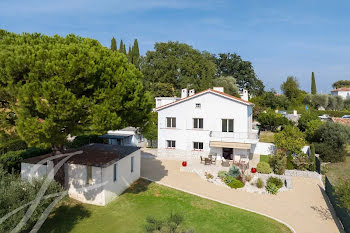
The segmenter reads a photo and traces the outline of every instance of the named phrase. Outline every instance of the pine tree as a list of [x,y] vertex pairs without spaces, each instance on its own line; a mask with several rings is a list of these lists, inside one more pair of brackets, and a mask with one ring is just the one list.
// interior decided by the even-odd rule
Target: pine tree
[[117,46],[116,39],[113,37],[111,41],[111,45],[110,49],[113,51],[116,51],[117,50]]
[[139,48],[137,39],[135,39],[134,42],[132,49],[132,60],[131,62],[137,67],[139,67],[139,59],[140,55],[139,52]]
[[311,94],[315,95],[316,93],[317,95],[316,83],[315,79],[314,72],[312,72],[312,79],[311,90]]

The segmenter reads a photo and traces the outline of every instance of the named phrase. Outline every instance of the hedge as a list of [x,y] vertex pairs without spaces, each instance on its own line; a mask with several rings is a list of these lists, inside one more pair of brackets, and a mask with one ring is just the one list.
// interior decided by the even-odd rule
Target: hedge
[[15,139],[4,143],[0,145],[0,155],[3,154],[4,154],[10,151],[14,151],[23,150],[27,149],[27,145],[25,141],[19,139]]
[[19,172],[21,168],[21,163],[24,159],[41,155],[47,154],[51,152],[51,149],[30,148],[26,150],[12,151],[10,151],[4,154],[0,155],[0,164],[2,164],[4,169],[8,171],[8,172],[12,172],[14,170],[15,172]]

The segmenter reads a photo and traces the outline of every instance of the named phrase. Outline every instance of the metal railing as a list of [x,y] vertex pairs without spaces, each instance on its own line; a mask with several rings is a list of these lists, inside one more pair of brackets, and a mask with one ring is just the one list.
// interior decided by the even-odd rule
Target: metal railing
[[210,131],[209,135],[210,137],[221,138],[225,138],[242,139],[259,139],[259,131],[245,132],[226,132],[214,131]]

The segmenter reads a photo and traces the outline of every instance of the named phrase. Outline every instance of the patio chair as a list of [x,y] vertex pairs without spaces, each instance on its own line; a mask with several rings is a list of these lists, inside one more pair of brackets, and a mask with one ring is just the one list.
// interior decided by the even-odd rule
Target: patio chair
[[241,159],[240,155],[234,155],[233,162],[235,164],[239,164],[240,163],[240,159]]
[[217,154],[216,153],[212,155],[211,162],[212,164],[216,164]]
[[205,157],[204,159],[201,155],[200,158],[201,159],[200,163],[205,163]]
[[207,165],[211,165],[212,159],[208,157],[209,158],[205,158],[205,163],[203,164]]

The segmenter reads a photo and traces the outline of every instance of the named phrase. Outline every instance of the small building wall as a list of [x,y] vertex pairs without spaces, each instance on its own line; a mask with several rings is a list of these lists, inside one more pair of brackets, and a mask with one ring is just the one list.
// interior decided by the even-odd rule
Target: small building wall
[[21,166],[21,179],[24,180],[29,181],[33,178],[41,178],[47,175],[47,165],[37,164],[23,163],[22,161]]
[[[117,197],[135,181],[140,178],[141,164],[141,150],[138,150],[133,153],[120,160],[117,162],[118,172],[118,176],[116,181],[114,181],[114,164],[111,165],[105,168],[103,168],[102,172],[103,182],[107,182],[104,186],[104,192],[105,204],[107,204]],[[131,158],[134,157],[134,170],[135,171],[131,172]]]
[[96,167],[92,166],[92,184],[87,184],[87,165],[69,164],[65,164],[67,167],[66,171],[67,171],[66,177],[68,186],[68,193],[70,197],[85,203],[99,205],[105,205],[103,186],[96,188],[92,189],[88,189],[91,185],[102,184],[102,167]]

